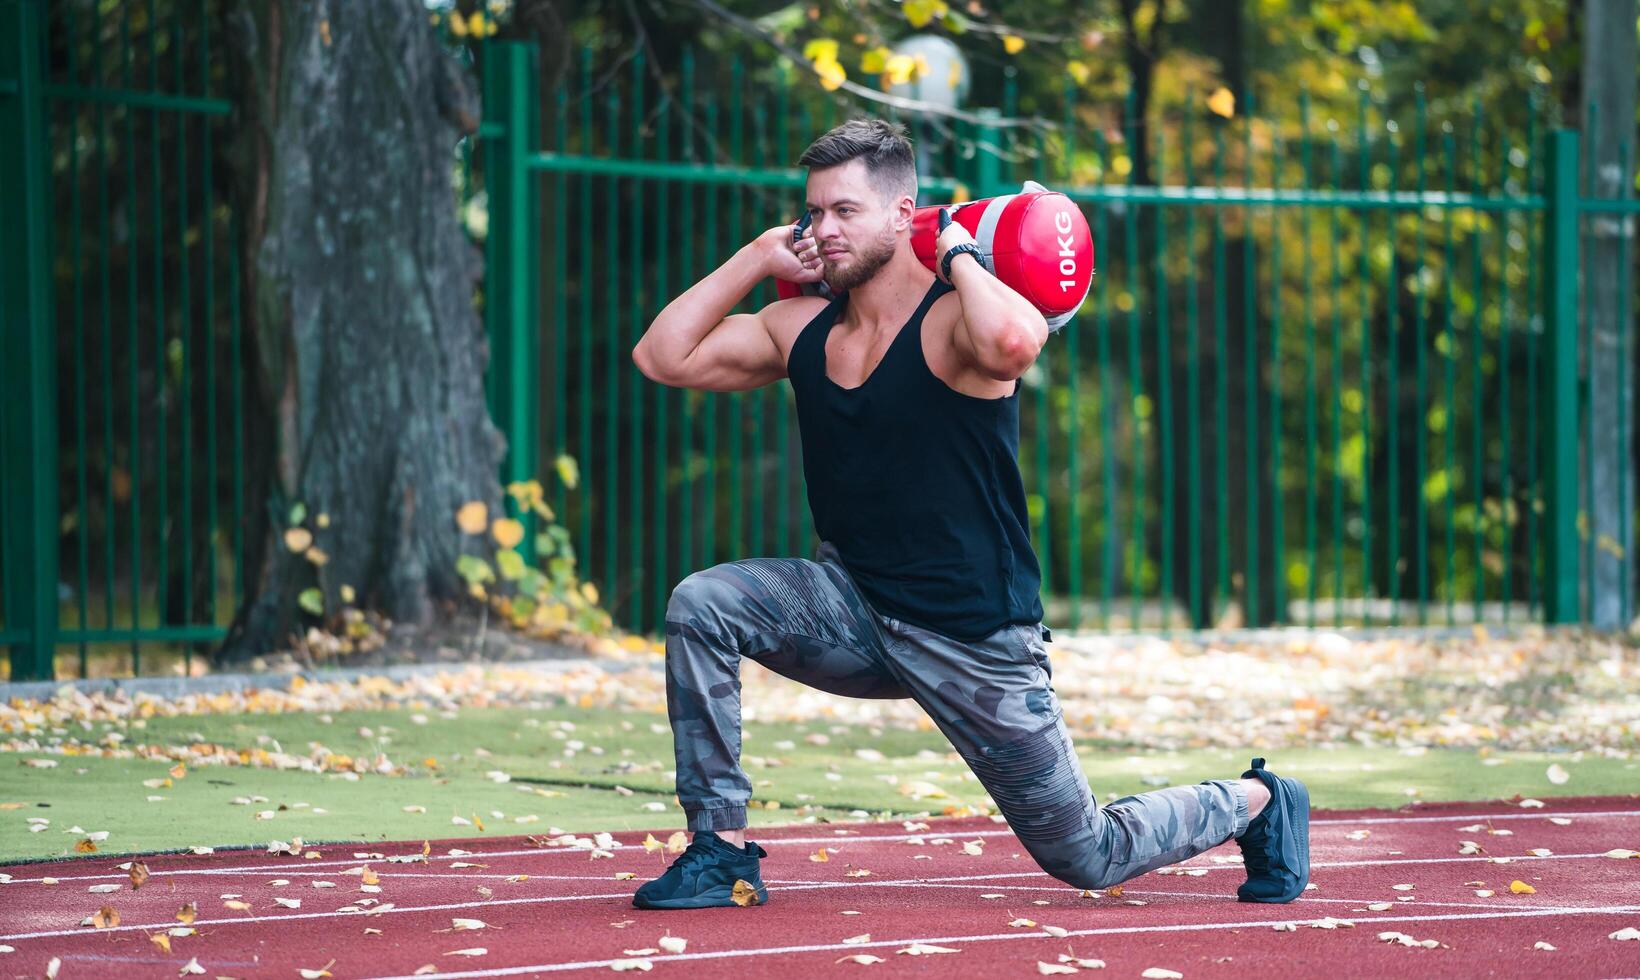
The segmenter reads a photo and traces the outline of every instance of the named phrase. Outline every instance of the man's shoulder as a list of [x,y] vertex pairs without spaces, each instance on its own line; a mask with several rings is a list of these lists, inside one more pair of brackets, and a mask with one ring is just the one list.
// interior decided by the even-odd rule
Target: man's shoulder
[[784,358],[789,358],[791,349],[802,330],[830,305],[830,301],[822,296],[803,295],[776,301],[760,310],[759,316]]

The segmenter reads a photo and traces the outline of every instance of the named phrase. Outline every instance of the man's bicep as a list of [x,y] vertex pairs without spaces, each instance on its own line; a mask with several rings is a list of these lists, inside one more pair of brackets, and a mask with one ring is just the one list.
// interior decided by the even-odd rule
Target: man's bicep
[[674,383],[681,387],[718,391],[749,390],[769,384],[784,376],[784,366],[778,347],[765,320],[768,308],[755,314],[733,314],[720,321],[678,368]]

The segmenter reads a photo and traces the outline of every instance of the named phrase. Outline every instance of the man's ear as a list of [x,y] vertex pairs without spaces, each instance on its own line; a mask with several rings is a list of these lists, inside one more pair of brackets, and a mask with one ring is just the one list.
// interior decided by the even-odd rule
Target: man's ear
[[895,223],[896,232],[911,228],[914,219],[916,207],[915,198],[909,195],[904,195],[899,198],[896,210]]

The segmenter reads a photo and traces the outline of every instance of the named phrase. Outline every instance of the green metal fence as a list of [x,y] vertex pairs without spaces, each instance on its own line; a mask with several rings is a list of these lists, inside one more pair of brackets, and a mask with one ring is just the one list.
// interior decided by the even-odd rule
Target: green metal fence
[[[1065,120],[1056,131],[1007,125],[1017,102],[1010,78],[993,122],[905,119],[931,151],[922,184],[927,200],[992,196],[1035,177],[1081,201],[1095,233],[1099,274],[1081,317],[1052,341],[1024,384],[1021,457],[1051,622],[1107,629],[1274,622],[1331,625],[1584,620],[1589,567],[1599,554],[1583,500],[1594,454],[1609,453],[1627,466],[1623,527],[1603,530],[1609,540],[1633,544],[1631,432],[1591,432],[1578,328],[1585,289],[1622,290],[1622,350],[1633,352],[1632,282],[1579,284],[1577,250],[1588,214],[1636,211],[1634,201],[1592,201],[1579,192],[1578,135],[1550,129],[1537,112],[1489,130],[1477,107],[1382,106],[1363,93],[1348,114],[1316,115],[1304,104],[1284,128],[1256,114],[1219,122],[1196,105],[1169,112],[1149,132],[1153,184],[1134,184],[1132,113],[1121,113],[1119,131],[1087,130],[1070,86],[1059,109],[1035,105],[1032,114]],[[490,322],[495,349],[531,351],[536,368],[504,386],[508,431],[527,433],[539,460],[563,453],[579,459],[586,484],[557,498],[584,564],[624,625],[654,629],[671,586],[691,570],[739,556],[812,553],[787,388],[728,394],[672,391],[640,378],[627,354],[658,309],[761,230],[798,213],[805,174],[790,167],[806,142],[850,110],[833,101],[811,116],[771,66],[682,60],[677,87],[656,92],[640,55],[616,72],[594,73],[592,52],[559,90],[538,92],[524,51],[487,79],[488,103],[534,107],[541,139],[493,131],[510,197],[492,199],[492,229],[540,211],[542,255],[492,267],[490,289],[508,289],[532,268],[545,291]],[[752,310],[774,298],[766,283],[739,309]],[[1624,582],[1623,621],[1633,618],[1633,577]]]
[[102,669],[134,673],[185,670],[221,635],[237,604],[242,576],[245,460],[237,255],[230,211],[217,189],[214,131],[230,110],[220,91],[221,54],[210,31],[217,13],[202,0],[157,0],[117,5],[2,0],[0,9],[0,122],[6,171],[0,182],[0,222],[20,247],[18,263],[8,245],[0,302],[7,395],[0,399],[5,508],[0,527],[0,644],[11,644],[11,677],[85,674],[90,657],[115,660]]
[[[1109,630],[1274,621],[1308,624],[1576,621],[1587,618],[1589,567],[1615,549],[1633,567],[1633,432],[1594,432],[1589,411],[1587,309],[1591,290],[1620,290],[1622,361],[1634,364],[1633,282],[1579,281],[1579,251],[1592,219],[1615,215],[1632,239],[1634,200],[1590,200],[1577,136],[1538,116],[1485,121],[1470,107],[1358,103],[1260,116],[1248,102],[1227,122],[1189,105],[1164,107],[1142,131],[1129,110],[1081,105],[1068,88],[1059,104],[1020,106],[1010,79],[996,94],[998,108],[966,120],[905,117],[924,154],[922,189],[929,202],[991,196],[1032,177],[1079,200],[1094,231],[1098,273],[1086,305],[1023,381],[1021,456],[1050,624]],[[10,644],[12,677],[83,671],[87,654],[119,648],[131,673],[187,668],[195,647],[218,638],[240,595],[245,447],[234,217],[213,185],[211,129],[227,111],[202,0],[153,0],[74,19],[86,7],[0,0],[0,132],[21,134],[0,148],[0,226],[19,230],[22,259],[0,268],[0,440],[5,497],[0,502],[0,645]],[[503,479],[543,478],[584,567],[623,626],[654,629],[673,585],[690,571],[739,556],[812,554],[814,544],[787,386],[742,393],[679,392],[642,379],[628,353],[657,311],[762,229],[797,215],[805,174],[790,166],[810,139],[857,108],[796,85],[779,65],[686,56],[663,91],[639,55],[612,71],[586,51],[557,88],[548,88],[531,46],[490,42],[478,50],[487,114],[478,138],[457,149],[488,257],[482,297],[491,344],[490,405],[511,446]],[[1626,465],[1621,528],[1589,526],[1589,467],[1604,453]],[[580,462],[574,490],[552,475],[562,455]],[[1019,110],[1063,123],[1054,129],[1013,125]],[[1633,576],[1623,582],[1623,620],[1633,617]],[[1148,184],[1136,173],[1139,143],[1148,144]],[[741,308],[773,301],[767,282]]]

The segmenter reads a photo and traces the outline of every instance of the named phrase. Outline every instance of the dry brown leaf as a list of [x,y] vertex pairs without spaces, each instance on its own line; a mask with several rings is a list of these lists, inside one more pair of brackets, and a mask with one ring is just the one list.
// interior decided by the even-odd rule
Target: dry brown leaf
[[186,924],[193,924],[197,915],[197,907],[195,902],[190,902],[183,905],[176,914],[176,919]]
[[133,891],[137,890],[149,879],[150,875],[148,868],[143,862],[133,862],[129,870],[129,875]]
[[89,839],[82,839],[76,843],[75,847],[76,853],[87,854],[96,853],[98,849],[95,843]]
[[223,905],[229,910],[242,911],[250,911],[251,907],[249,903],[239,900],[226,900]]
[[809,855],[810,862],[824,863],[830,860],[829,854],[827,849],[823,847]]
[[681,937],[676,937],[667,935],[662,937],[658,940],[658,944],[662,950],[674,954],[680,954],[684,952],[687,946],[687,940]]
[[688,836],[682,831],[677,831],[670,835],[666,843],[665,849],[667,854],[680,854],[688,847]]
[[149,937],[150,942],[158,949],[167,954],[171,953],[171,937],[164,932],[151,935]]
[[366,865],[361,875],[361,883],[365,885],[378,885],[380,881],[380,876]]
[[1537,891],[1535,887],[1517,879],[1512,881],[1509,887],[1511,893],[1518,894],[1533,894]]
[[117,927],[121,919],[118,913],[111,905],[103,905],[91,918],[92,926],[99,929]]
[[734,883],[731,896],[733,902],[737,905],[743,907],[751,907],[760,904],[760,899],[755,888],[742,879],[737,879]]
[[842,942],[845,944],[855,945],[867,943],[871,941],[871,935],[868,933],[854,936],[843,939]]

